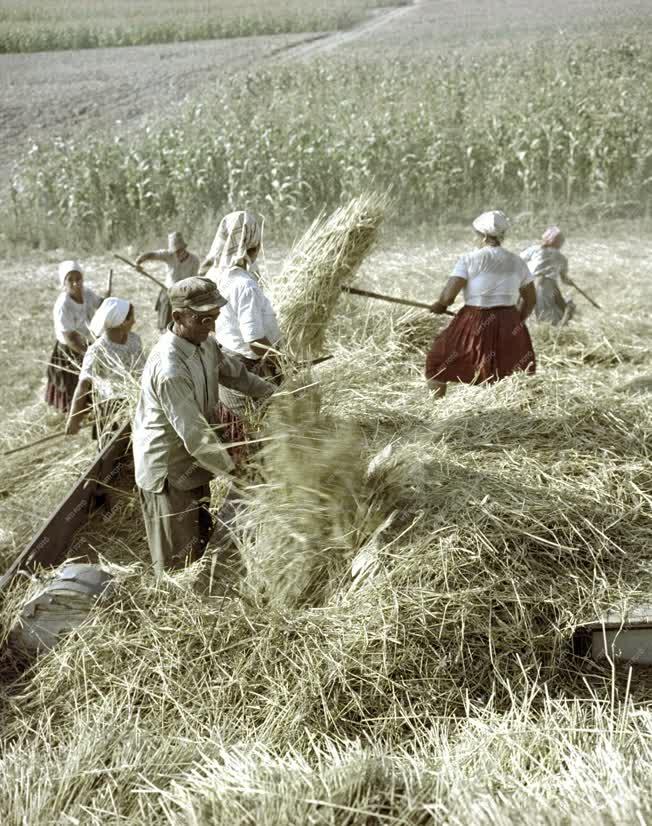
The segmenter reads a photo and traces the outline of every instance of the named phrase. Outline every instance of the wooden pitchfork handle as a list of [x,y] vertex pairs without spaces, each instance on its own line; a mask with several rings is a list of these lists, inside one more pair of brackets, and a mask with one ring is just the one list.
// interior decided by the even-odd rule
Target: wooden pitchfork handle
[[49,435],[37,440],[20,446],[4,452],[1,456],[5,457],[13,454],[39,445],[61,437],[65,436],[65,430]]
[[[51,434],[31,442],[22,445],[4,452],[0,456],[5,457],[16,453],[25,450],[38,446],[62,437],[66,436],[66,432],[65,429]],[[82,429],[88,426],[88,423],[80,425]],[[92,408],[87,408],[82,412],[86,412]]]
[[167,290],[167,287],[163,283],[153,276],[140,266],[126,258],[118,254],[114,254],[114,258],[115,258],[126,264],[159,286],[162,290]]
[[588,301],[595,307],[600,310],[604,309],[583,290],[572,280],[567,276],[566,279],[568,284],[574,288]]
[[[356,288],[342,285],[341,290],[351,294],[384,301],[390,303],[419,308],[431,311],[431,305],[424,302],[420,302],[412,300],[399,298]],[[443,314],[455,317],[456,314],[453,311],[446,310]]]

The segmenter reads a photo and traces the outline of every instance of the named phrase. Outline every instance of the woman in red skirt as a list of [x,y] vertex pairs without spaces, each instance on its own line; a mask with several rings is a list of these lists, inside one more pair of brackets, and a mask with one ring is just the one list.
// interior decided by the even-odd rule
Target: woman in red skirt
[[531,340],[525,322],[536,304],[536,294],[532,276],[526,264],[519,256],[504,249],[501,245],[508,227],[507,217],[500,211],[490,211],[479,216],[472,224],[478,239],[479,248],[460,257],[439,298],[430,308],[434,314],[443,314],[463,289],[465,305],[448,326],[434,341],[427,358],[425,375],[436,397],[444,397],[448,382],[478,383],[496,381],[518,370],[535,373],[535,359]]

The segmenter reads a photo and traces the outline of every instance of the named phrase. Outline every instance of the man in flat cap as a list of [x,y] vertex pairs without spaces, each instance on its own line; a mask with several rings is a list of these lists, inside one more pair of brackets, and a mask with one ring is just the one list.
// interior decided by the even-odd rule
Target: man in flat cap
[[223,354],[212,333],[221,308],[227,303],[211,280],[200,277],[192,277],[177,282],[169,291],[173,322],[151,351],[143,372],[141,391],[133,426],[133,446],[136,476],[151,555],[157,575],[165,569],[178,568],[201,557],[211,534],[212,522],[208,508],[210,503],[209,481],[219,475],[228,476],[233,468],[233,462],[212,427],[219,398],[219,384],[235,389],[253,398],[264,398],[273,392],[273,386],[250,372],[235,358]]
[[170,287],[181,280],[198,275],[199,263],[198,257],[189,251],[181,231],[169,232],[167,249],[161,249],[144,253],[138,256],[136,262],[139,266],[148,261],[155,261],[165,263],[167,268],[165,281],[166,289],[162,289],[154,306],[158,313],[158,325],[161,332],[165,331],[172,320],[171,309],[168,293]]

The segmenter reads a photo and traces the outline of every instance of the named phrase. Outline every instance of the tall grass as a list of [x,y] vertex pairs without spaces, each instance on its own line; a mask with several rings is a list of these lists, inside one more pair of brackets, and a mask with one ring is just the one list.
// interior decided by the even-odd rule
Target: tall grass
[[165,0],[161,2],[122,0],[89,0],[53,3],[42,0],[0,0],[0,53],[124,46],[298,32],[327,31],[348,28],[363,18],[368,9],[385,3],[372,0],[332,0],[327,4],[304,0],[250,0],[244,3],[235,3],[224,0],[183,0],[182,14],[178,0]]
[[393,188],[398,223],[433,223],[495,205],[514,211],[560,211],[569,207],[641,213],[649,209],[652,188],[652,104],[647,90],[652,58],[642,42],[631,39],[609,46],[570,44],[565,49],[531,48],[526,52],[494,54],[480,60],[440,58],[430,63],[356,63],[279,66],[218,88],[171,123],[154,122],[132,137],[103,134],[77,139],[65,135],[53,143],[32,146],[15,175],[6,222],[10,239],[46,244],[67,238],[82,243],[106,242],[162,231],[174,220],[190,230],[224,209],[251,207],[290,227],[371,187]]

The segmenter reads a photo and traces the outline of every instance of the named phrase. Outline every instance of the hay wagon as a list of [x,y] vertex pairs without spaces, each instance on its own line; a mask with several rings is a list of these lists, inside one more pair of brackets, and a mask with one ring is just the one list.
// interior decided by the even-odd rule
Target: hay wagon
[[652,666],[652,603],[642,603],[614,609],[580,627],[575,636],[575,644],[576,652],[584,655],[589,654],[598,662],[606,660],[640,666]]
[[33,570],[37,566],[56,566],[68,555],[75,534],[99,508],[110,511],[112,503],[111,489],[119,478],[134,474],[130,456],[131,425],[128,420],[120,428],[97,456],[89,468],[81,477],[50,516],[46,523],[0,578],[0,592],[5,589],[19,571]]

